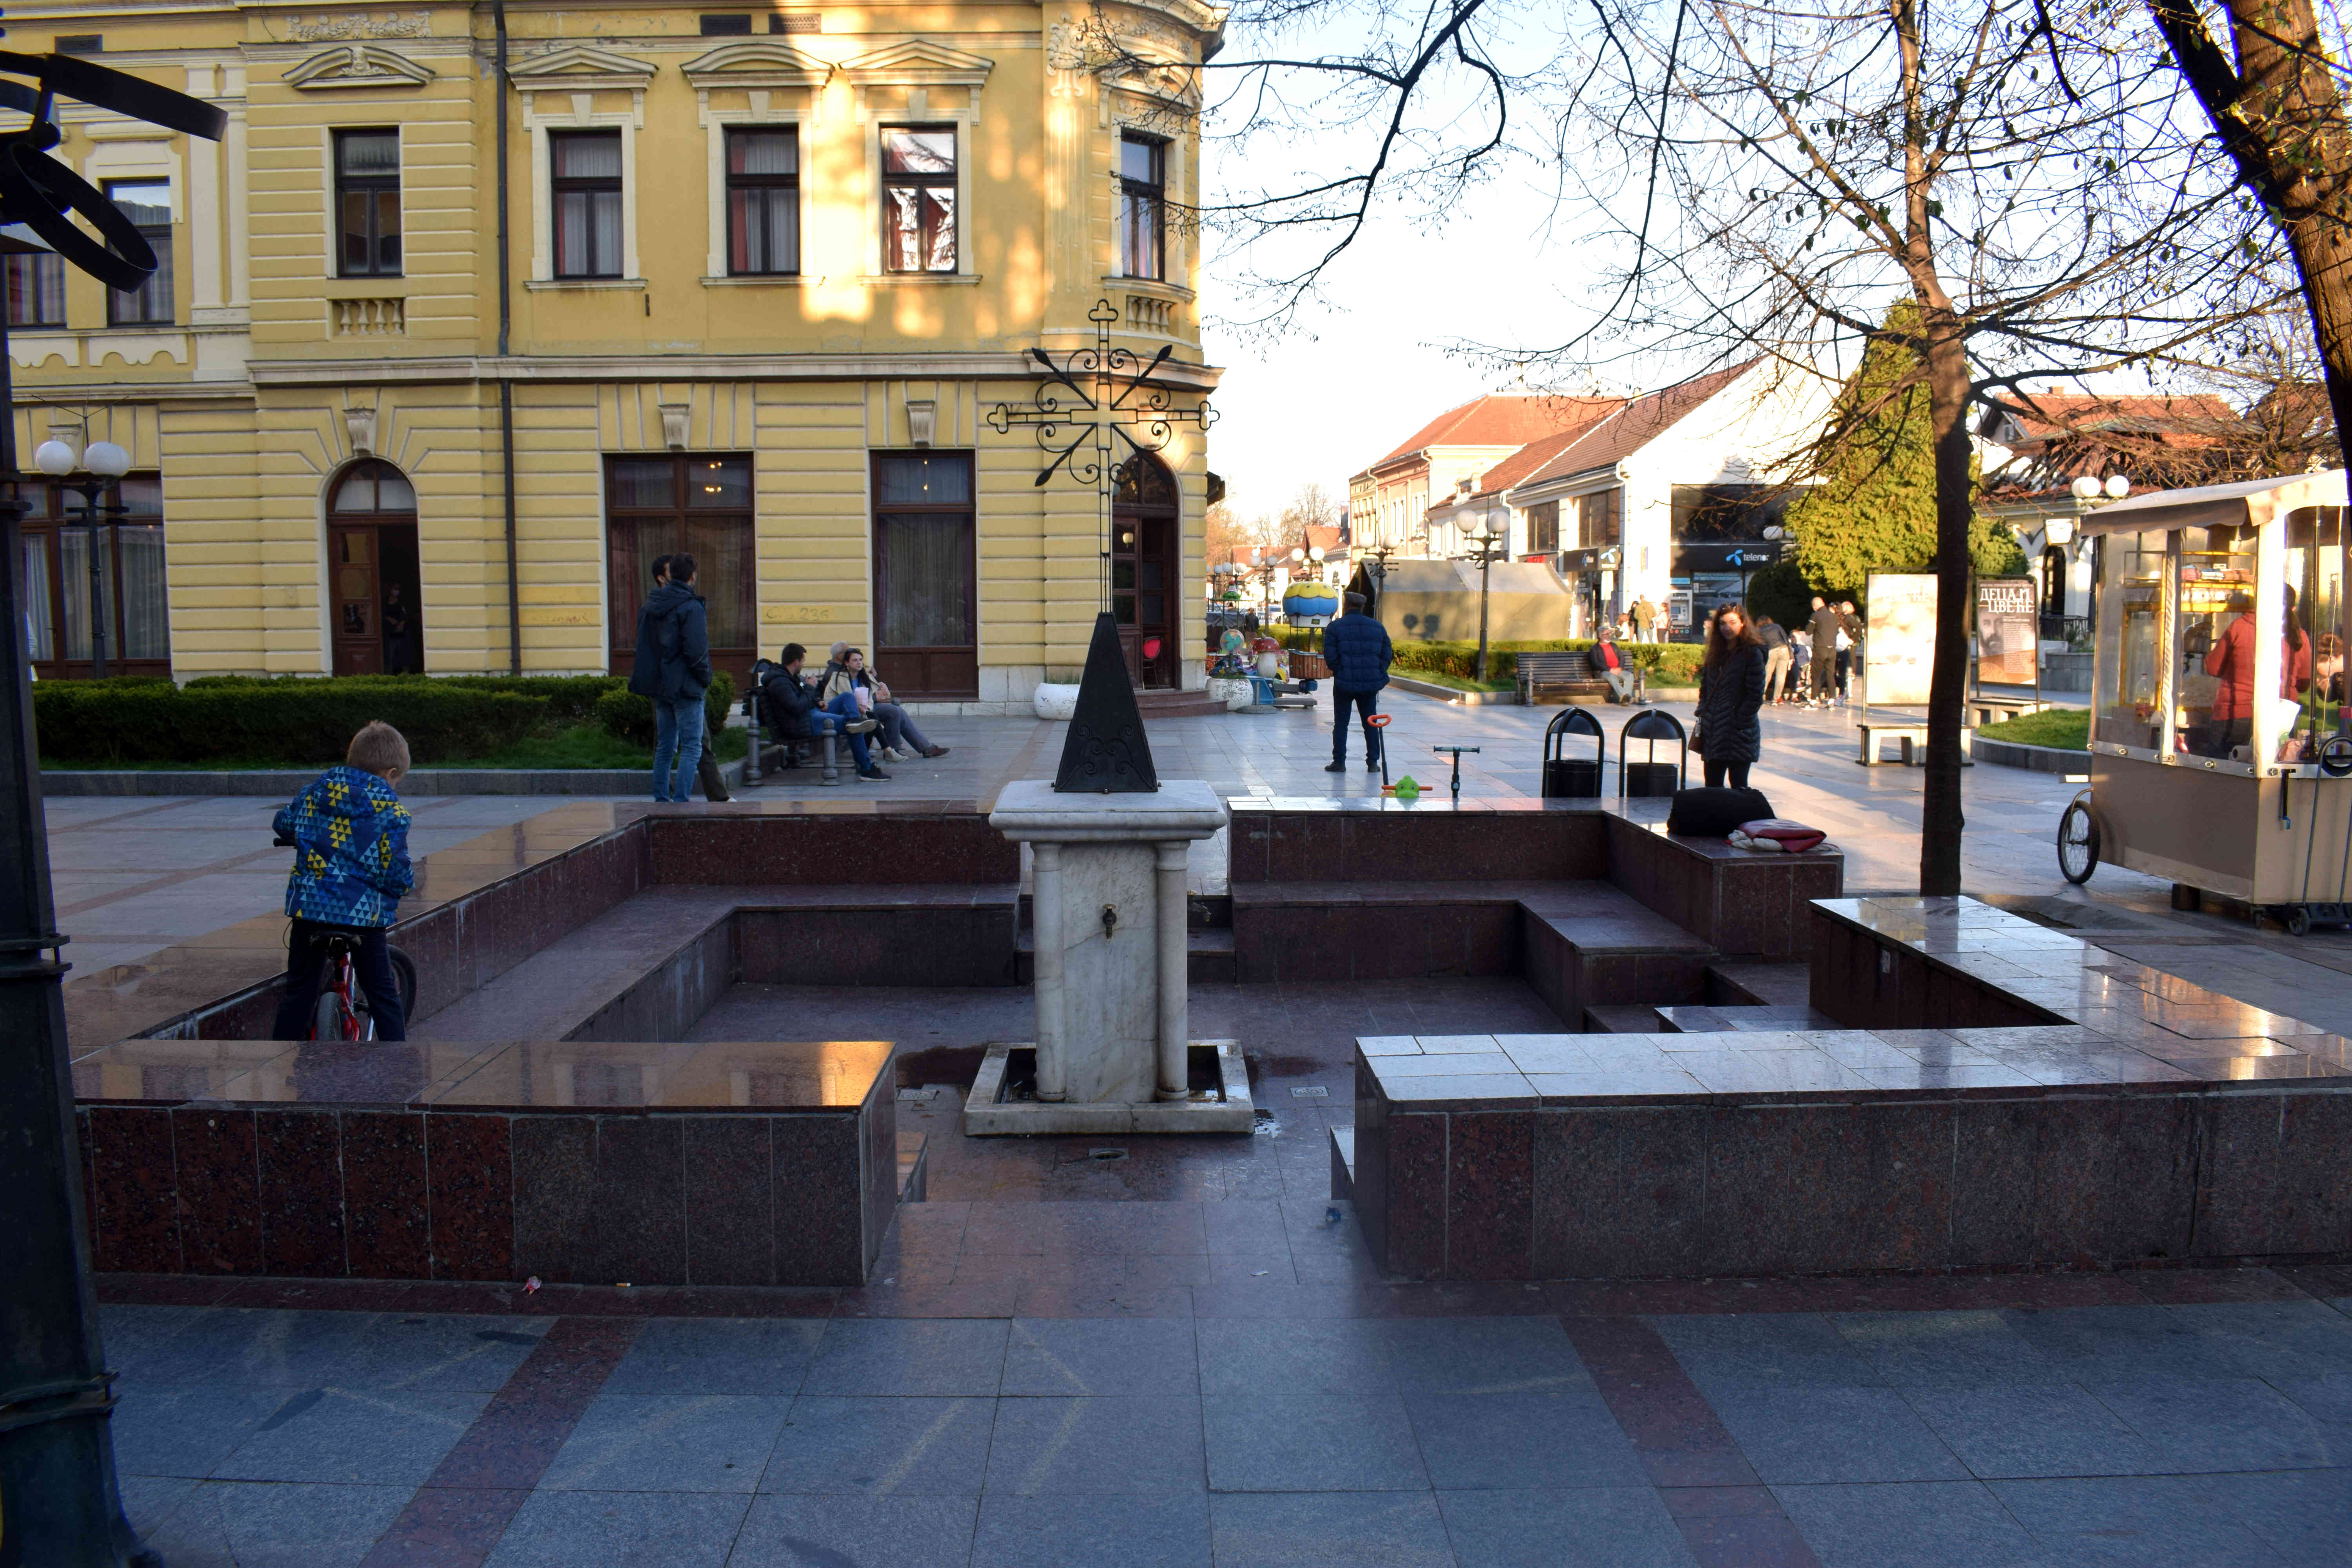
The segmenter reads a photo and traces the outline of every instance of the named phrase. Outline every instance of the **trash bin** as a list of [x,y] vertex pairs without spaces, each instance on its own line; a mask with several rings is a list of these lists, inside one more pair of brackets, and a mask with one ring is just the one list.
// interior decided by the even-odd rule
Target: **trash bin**
[[[1564,710],[1551,721],[1546,731],[1540,795],[1546,798],[1597,798],[1601,796],[1605,758],[1605,733],[1597,719],[1587,710],[1572,706]],[[1590,735],[1597,743],[1593,758],[1563,756],[1565,740],[1571,735]]]
[[[1629,719],[1621,731],[1620,759],[1620,796],[1670,796],[1685,784],[1688,754],[1686,731],[1673,714],[1653,708],[1641,710]],[[1676,748],[1675,761],[1665,763],[1655,761],[1655,747],[1659,741],[1672,741]],[[1636,740],[1648,742],[1645,759],[1639,763],[1629,763],[1630,743]]]

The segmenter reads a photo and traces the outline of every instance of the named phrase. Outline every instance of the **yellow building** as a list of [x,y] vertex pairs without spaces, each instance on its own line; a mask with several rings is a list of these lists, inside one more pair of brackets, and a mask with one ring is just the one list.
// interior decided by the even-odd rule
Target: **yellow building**
[[[1096,492],[1062,472],[1041,487],[1037,432],[990,427],[992,409],[1033,399],[1043,374],[1024,351],[1091,349],[1097,301],[1108,300],[1114,344],[1172,355],[1157,376],[1188,407],[1217,379],[1202,363],[1195,301],[1198,62],[1218,47],[1223,12],[1189,0],[702,9],[657,4],[370,6],[189,4],[11,7],[8,47],[81,53],[215,103],[228,113],[227,137],[206,143],[71,103],[57,154],[142,222],[166,264],[140,293],[115,293],[44,257],[6,263],[18,442],[115,440],[132,453],[121,523],[100,535],[109,668],[151,673],[625,670],[654,555],[694,553],[722,668],[786,643],[863,645],[908,699],[1024,711],[1039,679],[1073,679],[1108,582],[1144,685],[1201,685],[1200,641],[1180,616],[1200,595],[1208,469],[1201,430],[1179,424],[1161,460],[1127,476],[1104,562]],[[29,488],[25,616],[44,679],[90,671],[89,536],[72,491]]]

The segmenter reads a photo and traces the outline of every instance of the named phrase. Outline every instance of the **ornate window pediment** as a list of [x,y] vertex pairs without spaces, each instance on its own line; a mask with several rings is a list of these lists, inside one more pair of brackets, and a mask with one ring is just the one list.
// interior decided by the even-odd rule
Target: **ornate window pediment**
[[914,39],[893,45],[850,60],[837,68],[840,75],[855,85],[857,114],[861,120],[866,116],[868,90],[875,87],[899,87],[922,89],[960,87],[969,89],[973,104],[993,68],[992,60],[926,39]]
[[569,45],[511,64],[509,74],[522,88],[532,90],[555,90],[573,88],[641,90],[659,68],[654,63],[585,45]]
[[285,73],[281,79],[286,86],[307,90],[411,87],[430,83],[437,75],[430,68],[384,47],[372,44],[354,43],[330,47],[301,61]]
[[834,67],[782,42],[761,39],[721,46],[680,66],[681,72],[696,89],[706,91],[714,88],[748,89],[822,89],[830,79]]

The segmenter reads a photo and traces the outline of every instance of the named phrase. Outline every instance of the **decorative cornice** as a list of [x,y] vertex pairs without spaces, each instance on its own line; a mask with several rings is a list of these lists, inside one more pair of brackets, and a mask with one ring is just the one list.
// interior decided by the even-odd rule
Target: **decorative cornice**
[[993,60],[926,39],[911,39],[853,58],[837,68],[844,77],[860,86],[885,85],[982,87],[992,70]]
[[[680,381],[1032,380],[1039,374],[1034,362],[1018,353],[970,352],[936,353],[806,354],[524,355],[508,357],[459,355],[247,361],[247,370],[257,388],[407,383],[534,382],[673,383]],[[1220,368],[1171,360],[1161,364],[1154,379],[1181,389],[1205,391],[1214,387],[1223,374]]]
[[281,75],[283,85],[306,90],[414,87],[436,80],[436,71],[392,49],[376,45],[356,43],[333,47],[310,56]]

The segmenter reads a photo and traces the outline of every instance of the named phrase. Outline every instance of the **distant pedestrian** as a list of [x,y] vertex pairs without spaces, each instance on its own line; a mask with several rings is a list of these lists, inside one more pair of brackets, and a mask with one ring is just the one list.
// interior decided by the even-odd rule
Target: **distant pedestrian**
[[1863,623],[1852,600],[1842,601],[1838,608],[1838,629],[1835,644],[1835,677],[1838,701],[1843,705],[1848,701],[1850,678],[1863,631]]
[[1632,609],[1631,614],[1636,641],[1645,643],[1655,641],[1654,630],[1658,620],[1658,608],[1644,594],[1638,597]]
[[1738,604],[1721,605],[1710,618],[1699,682],[1696,721],[1706,785],[1717,787],[1747,788],[1751,764],[1760,757],[1759,710],[1764,698],[1766,658],[1759,636]]
[[1622,611],[1618,614],[1615,623],[1616,640],[1622,643],[1630,643],[1635,641],[1635,635],[1630,613]]
[[1833,700],[1837,639],[1841,634],[1840,615],[1818,594],[1811,598],[1811,614],[1808,630],[1811,647],[1810,693],[1806,705],[1829,706]]
[[1391,640],[1382,625],[1368,614],[1366,595],[1350,591],[1344,596],[1344,613],[1325,630],[1323,654],[1331,672],[1334,705],[1333,759],[1325,771],[1338,773],[1345,770],[1350,710],[1362,716],[1367,770],[1377,769],[1381,756],[1381,731],[1370,722],[1378,711],[1378,693],[1387,683],[1393,653]]
[[394,582],[386,585],[382,615],[384,671],[389,674],[415,673],[421,667],[416,656],[414,621],[400,584]]
[[706,601],[693,590],[698,566],[691,554],[677,554],[665,558],[666,574],[640,610],[630,689],[649,699],[655,710],[656,735],[652,777],[656,802],[684,802],[689,798],[702,753],[705,720],[703,698],[711,681]]
[[1792,661],[1791,641],[1787,631],[1769,616],[1758,616],[1756,629],[1766,654],[1766,702],[1777,704],[1784,700]]
[[1629,668],[1626,660],[1617,647],[1613,632],[1604,626],[1594,646],[1593,658],[1611,690],[1610,701],[1613,703],[1629,703],[1635,700],[1640,682],[1638,672]]

